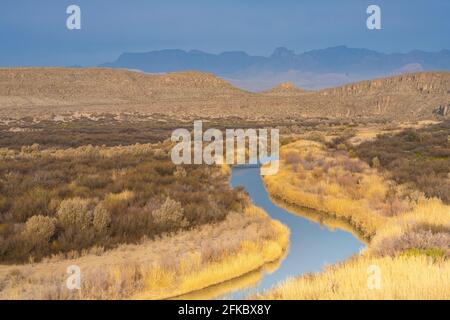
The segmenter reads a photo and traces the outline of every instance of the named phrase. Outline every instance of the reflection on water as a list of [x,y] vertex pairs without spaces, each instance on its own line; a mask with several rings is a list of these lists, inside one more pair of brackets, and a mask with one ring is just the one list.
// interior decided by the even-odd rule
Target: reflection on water
[[196,291],[173,298],[175,299],[198,300],[203,300],[214,299],[220,297],[225,297],[232,292],[236,292],[240,290],[244,290],[257,286],[257,285],[265,274],[270,274],[276,271],[279,267],[281,262],[284,258],[284,257],[279,260],[267,264],[262,268],[248,273],[244,275],[231,280],[211,286],[207,288]]
[[194,299],[209,299],[213,298],[224,299],[241,299],[254,293],[263,291],[288,278],[307,273],[320,271],[326,264],[333,264],[344,260],[357,253],[364,247],[364,243],[357,239],[349,230],[345,223],[325,219],[312,212],[301,212],[301,216],[278,206],[272,202],[263,184],[258,168],[234,168],[232,172],[231,183],[233,187],[242,186],[246,189],[255,205],[263,208],[271,217],[280,221],[290,228],[290,245],[285,257],[275,264],[230,281],[225,282],[179,298]]

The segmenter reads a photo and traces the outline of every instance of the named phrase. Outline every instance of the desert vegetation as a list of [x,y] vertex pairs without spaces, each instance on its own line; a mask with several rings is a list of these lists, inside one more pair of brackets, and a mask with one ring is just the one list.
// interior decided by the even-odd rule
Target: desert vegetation
[[[450,295],[449,285],[450,271],[450,260],[430,262],[426,256],[405,254],[397,257],[368,257],[364,256],[347,262],[328,267],[321,273],[308,275],[289,280],[272,290],[258,297],[266,299],[285,299],[290,300],[303,299],[307,300],[326,299],[354,299],[358,300],[379,299],[389,300],[416,299],[420,300],[429,299],[447,299]],[[381,271],[381,281],[379,289],[368,290],[368,271],[371,266],[378,266]]]
[[177,231],[223,220],[230,211],[241,212],[249,204],[246,195],[240,190],[233,190],[228,185],[228,176],[218,168],[193,166],[177,167],[171,163],[168,153],[168,145],[147,145],[122,147],[97,147],[87,146],[70,149],[50,149],[40,150],[38,144],[23,148],[19,151],[4,149],[0,151],[2,160],[0,167],[1,187],[0,216],[0,260],[4,263],[36,261],[53,254],[68,254],[72,251],[80,251],[96,246],[111,248],[120,243],[132,243],[138,241],[144,236],[153,238],[164,233]]
[[[48,119],[39,119],[31,117],[23,117],[19,119],[11,120],[0,119],[0,148],[19,150],[23,147],[28,148],[34,144],[38,144],[40,149],[55,148],[73,148],[90,145],[102,147],[125,146],[162,142],[169,138],[174,129],[185,128],[192,131],[193,120],[188,118],[181,121],[164,114],[147,115],[139,113],[107,113],[85,112],[83,113],[69,113],[58,116],[54,115]],[[259,121],[237,117],[208,118],[204,117],[203,125],[205,131],[209,128],[223,129],[230,128],[265,128],[270,127],[291,128],[293,124],[288,121],[279,121],[275,122]],[[322,122],[315,120],[305,120],[291,130],[298,131],[317,126]],[[333,124],[337,122],[330,120],[325,123]]]
[[[288,245],[288,229],[272,220],[261,210],[252,206],[245,192],[241,188],[233,189],[229,186],[229,168],[224,166],[175,166],[170,159],[171,142],[166,140],[172,128],[184,125],[180,123],[142,119],[133,114],[132,119],[120,120],[106,114],[95,119],[91,116],[78,119],[42,121],[38,123],[28,119],[2,125],[8,134],[1,137],[0,162],[0,297],[4,299],[153,299],[173,297],[210,286],[263,268],[266,264],[281,258]],[[67,268],[71,265],[79,266],[82,274],[81,290],[70,291],[66,286]],[[147,140],[155,143],[141,143]]]
[[[144,238],[137,244],[123,244],[111,250],[106,251],[97,247],[68,258],[54,255],[37,264],[31,264],[8,266],[0,266],[0,298],[7,299],[122,299],[126,298],[141,299],[159,299],[173,297],[213,285],[264,267],[266,263],[279,259],[288,245],[288,233],[287,228],[272,220],[260,209],[248,206],[244,211],[229,213],[224,220],[215,224],[206,224],[193,229],[184,230],[175,234],[165,234],[154,239]],[[67,275],[66,268],[71,265],[78,265],[82,273],[81,290],[68,290],[66,286]]]
[[51,119],[36,121],[30,117],[24,117],[16,121],[10,121],[0,124],[0,147],[19,150],[23,146],[30,146],[38,143],[41,149],[50,148],[66,148],[90,145],[97,146],[126,146],[138,143],[143,144],[160,142],[168,138],[173,130],[183,124],[171,120],[162,115],[157,115],[158,120],[134,114],[88,113],[74,115],[70,114],[58,117],[54,115]]
[[[0,294],[1,298],[38,299],[76,299],[167,298],[190,292],[245,274],[281,257],[288,244],[288,231],[284,226],[269,219],[265,213],[252,206],[246,194],[240,189],[231,189],[228,182],[229,172],[226,167],[188,166],[174,166],[169,157],[170,143],[164,142],[155,144],[136,144],[128,146],[85,146],[73,148],[42,148],[36,144],[16,149],[1,148],[1,196],[0,271]],[[83,271],[82,290],[69,291],[65,285],[66,269],[70,265],[78,265]]]
[[[284,299],[419,299],[440,299],[449,297],[450,213],[446,192],[438,189],[448,182],[448,122],[421,129],[407,129],[399,133],[380,136],[373,140],[353,146],[349,141],[354,135],[347,132],[339,136],[321,141],[301,140],[285,145],[281,150],[282,168],[277,175],[263,178],[267,188],[273,198],[300,211],[304,207],[318,210],[319,214],[332,216],[347,221],[368,243],[368,247],[362,255],[336,266],[325,269],[322,273],[300,277],[289,281],[265,293],[260,297]],[[367,287],[367,268],[371,265],[380,266],[383,277],[381,290],[370,291]],[[424,173],[433,178],[439,187],[432,189],[421,183],[425,178]],[[413,167],[424,166],[425,172],[415,171]],[[420,138],[423,134],[427,142],[422,144]],[[434,165],[427,166],[428,161],[436,161]],[[418,160],[417,152],[422,152]],[[420,275],[426,273],[426,278]]]
[[[282,257],[288,245],[288,230],[252,206],[245,191],[229,187],[229,168],[214,166],[174,166],[169,158],[170,143],[167,139],[174,128],[192,128],[192,119],[205,119],[205,128],[278,128],[281,132],[281,169],[278,175],[265,178],[266,187],[275,200],[298,209],[311,208],[320,215],[336,218],[353,228],[369,245],[362,256],[332,268],[322,274],[305,277],[266,294],[272,298],[416,297],[424,286],[435,285],[434,291],[426,287],[421,297],[430,298],[448,295],[443,281],[448,274],[449,240],[449,121],[424,128],[411,128],[400,132],[391,120],[445,119],[445,114],[432,114],[436,107],[447,104],[448,73],[422,73],[364,82],[310,93],[289,86],[258,94],[243,91],[212,75],[193,72],[153,75],[121,70],[45,68],[37,69],[24,68],[0,70],[0,193],[0,297],[26,299],[169,298],[198,290],[254,271]],[[439,271],[436,275],[400,282],[383,296],[369,295],[349,284],[348,277],[359,277],[366,264],[374,262],[394,277],[403,272],[423,273],[427,265]],[[67,265],[79,265],[83,273],[82,291],[71,291],[65,287]],[[414,294],[408,295],[408,288],[414,288]],[[384,135],[376,136],[382,126]]]
[[379,167],[389,174],[390,178],[399,184],[408,184],[424,193],[428,197],[437,197],[449,205],[450,201],[450,179],[449,175],[450,161],[450,119],[437,124],[428,126],[424,128],[416,130],[412,129],[407,129],[395,134],[386,134],[380,135],[377,139],[360,144],[355,150],[356,155],[373,166]]

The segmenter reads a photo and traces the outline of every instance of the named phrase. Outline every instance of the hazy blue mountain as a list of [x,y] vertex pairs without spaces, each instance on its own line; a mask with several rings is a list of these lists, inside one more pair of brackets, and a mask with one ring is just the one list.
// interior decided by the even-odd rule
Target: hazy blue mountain
[[100,65],[106,67],[134,69],[153,73],[195,70],[214,73],[233,82],[237,85],[246,89],[255,90],[267,89],[281,81],[290,81],[306,88],[314,89],[343,84],[349,82],[381,76],[387,76],[401,73],[437,70],[450,70],[450,50],[443,50],[436,52],[427,52],[416,50],[406,53],[397,53],[387,54],[367,49],[351,48],[344,46],[337,46],[324,49],[313,50],[297,54],[292,50],[283,47],[277,48],[269,57],[253,56],[241,51],[233,51],[213,54],[195,50],[187,51],[175,49],[164,50],[141,53],[124,53],[116,61]]
[[233,52],[224,52],[220,54],[211,54],[196,50],[186,51],[175,49],[169,49],[167,50],[155,51],[144,53],[124,53],[114,62],[104,64],[101,66],[137,69],[147,72],[167,72],[187,70],[195,70],[220,74],[225,74],[240,71],[267,58],[262,57],[250,56],[246,53],[237,51]]

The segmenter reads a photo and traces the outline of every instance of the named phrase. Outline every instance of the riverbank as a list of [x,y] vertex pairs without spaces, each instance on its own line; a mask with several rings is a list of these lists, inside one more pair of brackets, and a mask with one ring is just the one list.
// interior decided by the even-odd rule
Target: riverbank
[[[430,263],[426,256],[422,255],[414,256],[405,255],[396,257],[381,257],[363,256],[352,259],[344,263],[327,268],[322,272],[312,275],[299,277],[288,281],[256,298],[263,299],[300,300],[331,299],[359,300],[376,299],[387,299],[391,300],[406,299],[450,299],[450,264],[449,260]],[[380,282],[378,286],[375,277],[378,269],[380,273]]]
[[[257,296],[264,299],[444,299],[450,298],[450,268],[448,247],[450,243],[450,207],[435,198],[429,199],[420,194],[413,198],[402,186],[398,186],[387,180],[373,168],[359,160],[350,157],[346,151],[331,152],[321,143],[301,140],[282,147],[280,151],[281,159],[280,171],[277,175],[264,177],[264,182],[269,193],[278,203],[288,207],[306,207],[317,210],[325,217],[338,218],[348,223],[356,233],[362,235],[369,244],[368,249],[361,255],[316,274],[296,278]],[[380,270],[381,281],[379,289],[372,290],[367,287],[369,266],[374,266]],[[424,277],[420,274],[429,274],[431,269],[433,274]]]
[[[276,221],[270,219],[264,211],[255,207],[249,207],[242,213],[230,213],[226,220],[214,225],[209,225],[172,235],[168,235],[156,240],[147,240],[138,245],[127,245],[105,252],[90,253],[75,259],[56,261],[48,261],[35,264],[8,266],[0,266],[1,292],[0,299],[164,299],[177,296],[194,291],[244,275],[282,257],[290,239],[288,229]],[[67,266],[77,265],[81,272],[81,290],[68,290],[66,286],[67,274]]]

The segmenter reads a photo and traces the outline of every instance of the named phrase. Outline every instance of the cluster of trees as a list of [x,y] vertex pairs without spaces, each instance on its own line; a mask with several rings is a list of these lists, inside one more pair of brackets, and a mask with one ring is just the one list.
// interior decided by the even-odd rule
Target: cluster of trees
[[172,164],[169,154],[169,145],[161,144],[154,145],[135,145],[123,147],[96,147],[88,146],[72,149],[52,149],[42,150],[36,145],[18,151],[0,150],[0,262],[26,262],[31,256],[35,261],[52,254],[72,252],[99,246],[109,249],[121,243],[139,242],[144,236],[151,238],[170,232],[224,220],[229,212],[243,210],[248,201],[244,191],[230,188],[227,175],[217,167],[196,165],[180,167]]

